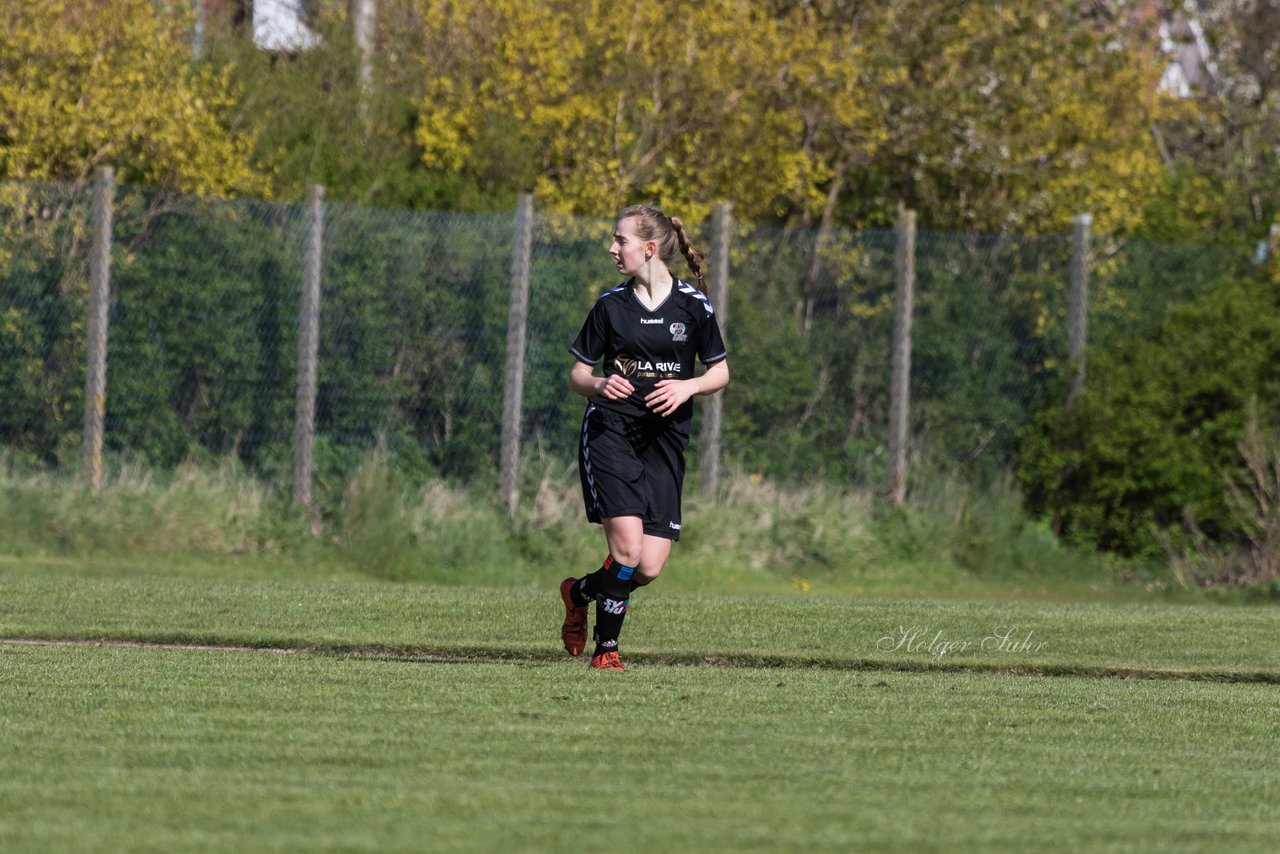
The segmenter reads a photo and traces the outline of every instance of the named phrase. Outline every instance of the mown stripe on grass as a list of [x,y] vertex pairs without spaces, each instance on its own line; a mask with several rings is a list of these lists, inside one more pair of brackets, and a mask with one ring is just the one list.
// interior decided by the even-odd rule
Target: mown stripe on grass
[[298,647],[290,648],[242,645],[222,643],[197,643],[169,642],[113,638],[104,638],[94,639],[15,637],[13,638],[0,638],[0,642],[15,645],[46,646],[77,646],[116,647],[150,649],[174,649],[198,651],[235,652],[253,652],[291,655],[312,652],[312,647]]
[[[1071,677],[1116,680],[1153,680],[1261,684],[1280,684],[1280,671],[1197,668],[1180,669],[1084,664],[1011,665],[970,660],[914,659],[879,657],[840,658],[732,653],[665,652],[627,652],[627,663],[659,666],[829,670],[856,672],[977,674],[1016,677]],[[108,646],[147,649],[176,649],[202,651],[304,655],[428,663],[547,662],[568,661],[562,651],[492,646],[453,646],[443,647],[355,644],[325,642],[293,647],[244,645],[219,639],[196,640],[182,639],[132,638],[13,637],[0,639],[2,644],[54,646]]]

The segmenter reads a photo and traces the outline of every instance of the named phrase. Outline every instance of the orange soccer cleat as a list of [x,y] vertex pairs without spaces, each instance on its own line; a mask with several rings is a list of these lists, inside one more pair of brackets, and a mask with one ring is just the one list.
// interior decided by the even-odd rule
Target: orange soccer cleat
[[566,610],[566,614],[561,633],[565,649],[573,656],[578,656],[583,652],[586,642],[588,618],[588,608],[576,606],[571,597],[570,592],[577,579],[571,577],[563,580],[559,588],[561,597]]
[[593,656],[590,663],[592,668],[604,670],[616,670],[623,671],[627,669],[622,663],[618,652],[614,651],[607,651]]

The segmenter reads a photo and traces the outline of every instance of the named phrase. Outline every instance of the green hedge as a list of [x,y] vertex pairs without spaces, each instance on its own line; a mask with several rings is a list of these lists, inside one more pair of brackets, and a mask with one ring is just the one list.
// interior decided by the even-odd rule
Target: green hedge
[[1161,532],[1175,547],[1191,543],[1196,528],[1213,541],[1229,540],[1245,533],[1226,499],[1225,478],[1243,476],[1244,461],[1238,449],[1251,400],[1257,402],[1262,421],[1275,425],[1280,417],[1280,287],[1274,279],[1257,277],[1221,279],[1192,303],[1172,308],[1165,319],[1143,334],[1123,338],[1107,350],[1089,352],[1087,387],[1071,406],[1057,405],[1043,411],[1023,435],[1019,475],[1030,510],[1044,516],[1069,540],[1129,555],[1162,555]]

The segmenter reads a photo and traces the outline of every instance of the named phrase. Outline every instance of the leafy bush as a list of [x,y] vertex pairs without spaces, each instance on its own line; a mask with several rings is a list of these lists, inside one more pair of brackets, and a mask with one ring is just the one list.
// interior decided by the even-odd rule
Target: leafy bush
[[1165,546],[1182,547],[1200,535],[1215,543],[1244,535],[1238,515],[1232,511],[1223,479],[1242,480],[1245,474],[1239,450],[1251,398],[1265,402],[1260,417],[1273,424],[1280,410],[1280,289],[1274,279],[1227,278],[1209,287],[1198,300],[1174,308],[1146,334],[1132,335],[1106,351],[1090,352],[1086,390],[1071,404],[1044,410],[1022,436],[1019,476],[1031,511],[1045,516],[1067,540],[1129,555],[1161,556]]

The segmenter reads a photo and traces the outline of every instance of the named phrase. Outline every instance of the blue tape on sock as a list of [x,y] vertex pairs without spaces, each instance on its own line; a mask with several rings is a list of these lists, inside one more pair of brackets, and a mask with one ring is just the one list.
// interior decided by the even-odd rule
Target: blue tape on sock
[[620,581],[628,581],[631,579],[635,569],[634,567],[629,567],[624,565],[618,564],[617,577]]

